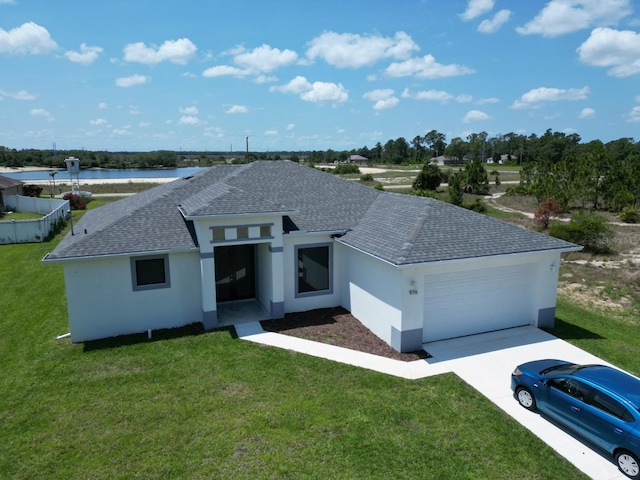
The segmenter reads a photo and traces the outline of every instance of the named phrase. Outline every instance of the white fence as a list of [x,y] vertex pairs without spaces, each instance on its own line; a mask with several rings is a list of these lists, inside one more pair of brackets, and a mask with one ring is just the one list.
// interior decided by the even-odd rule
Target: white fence
[[70,205],[68,200],[62,200],[28,197],[17,195],[4,195],[5,211],[27,212],[39,214],[43,214],[42,218],[35,220],[16,220],[2,221],[0,218],[0,244],[23,243],[42,242],[50,233],[54,229],[56,222],[68,217],[70,210]]

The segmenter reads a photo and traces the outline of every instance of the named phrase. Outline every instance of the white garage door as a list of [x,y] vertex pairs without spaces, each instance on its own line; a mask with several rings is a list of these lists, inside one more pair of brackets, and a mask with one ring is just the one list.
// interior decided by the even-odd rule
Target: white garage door
[[526,325],[533,323],[534,274],[534,264],[521,265],[426,276],[424,287],[424,315],[423,342],[427,342]]

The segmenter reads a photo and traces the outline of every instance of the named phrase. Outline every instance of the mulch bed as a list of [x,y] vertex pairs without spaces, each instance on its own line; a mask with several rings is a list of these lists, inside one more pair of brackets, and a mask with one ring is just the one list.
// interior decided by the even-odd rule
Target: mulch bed
[[374,334],[354,317],[345,309],[338,307],[336,308],[320,309],[304,312],[286,314],[284,319],[262,321],[261,324],[264,330],[306,339],[368,353],[388,358],[404,361],[411,361],[428,358],[428,354],[422,350],[410,353],[399,353]]

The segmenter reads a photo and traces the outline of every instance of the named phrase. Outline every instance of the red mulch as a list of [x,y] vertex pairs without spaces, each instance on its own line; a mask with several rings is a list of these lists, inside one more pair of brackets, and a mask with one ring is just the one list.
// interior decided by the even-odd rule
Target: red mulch
[[428,354],[422,350],[410,353],[399,353],[374,334],[347,311],[340,307],[320,309],[304,312],[286,314],[284,319],[261,321],[262,326],[265,331],[269,331],[351,349],[393,359],[404,361],[411,361],[428,358]]

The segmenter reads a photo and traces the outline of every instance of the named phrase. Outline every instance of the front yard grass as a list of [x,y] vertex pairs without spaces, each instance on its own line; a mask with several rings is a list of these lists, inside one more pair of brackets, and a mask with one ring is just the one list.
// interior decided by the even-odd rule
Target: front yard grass
[[39,263],[56,242],[0,246],[0,324],[3,332],[0,338],[0,471],[4,479],[83,478],[107,479],[154,478],[325,478],[410,479],[533,478],[537,479],[582,478],[580,472],[522,426],[453,374],[410,381],[284,350],[239,341],[228,329],[206,334],[197,327],[155,334],[150,342],[145,335],[82,345],[55,338],[68,330],[62,266]]

